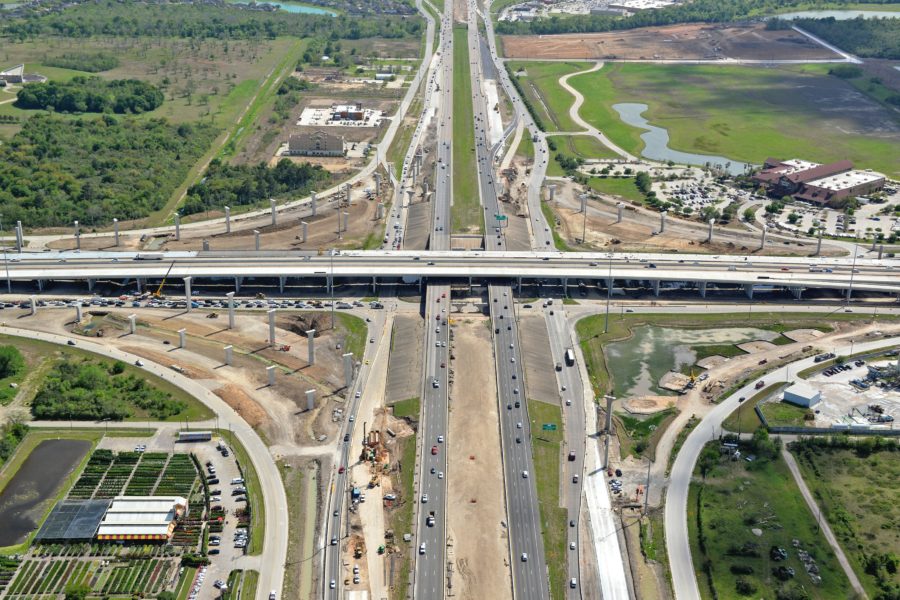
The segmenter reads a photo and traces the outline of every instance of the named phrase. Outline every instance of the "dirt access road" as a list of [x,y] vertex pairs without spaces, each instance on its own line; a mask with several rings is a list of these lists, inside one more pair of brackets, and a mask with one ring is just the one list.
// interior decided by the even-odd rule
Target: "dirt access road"
[[781,60],[835,60],[841,57],[803,35],[791,30],[767,31],[764,24],[735,25],[683,24],[603,33],[587,33],[544,36],[502,36],[503,47],[506,58],[549,59],[590,59],[650,61],[718,60],[724,59],[756,61]]
[[506,517],[494,365],[490,332],[485,317],[466,317],[459,319],[453,330],[455,359],[450,365],[457,376],[451,394],[448,443],[449,463],[448,530],[451,544],[448,548],[448,559],[453,562],[454,575],[452,580],[454,595],[463,600],[491,599],[502,600],[511,599],[508,538],[505,527]]

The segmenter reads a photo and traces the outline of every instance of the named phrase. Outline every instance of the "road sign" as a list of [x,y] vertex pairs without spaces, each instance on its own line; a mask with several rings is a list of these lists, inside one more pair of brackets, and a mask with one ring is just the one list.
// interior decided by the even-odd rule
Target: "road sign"
[[504,221],[507,220],[507,216],[498,214],[493,215],[495,216],[496,220],[500,221]]
[[557,429],[557,425],[553,423],[545,423],[542,425],[542,429],[546,431],[556,431]]

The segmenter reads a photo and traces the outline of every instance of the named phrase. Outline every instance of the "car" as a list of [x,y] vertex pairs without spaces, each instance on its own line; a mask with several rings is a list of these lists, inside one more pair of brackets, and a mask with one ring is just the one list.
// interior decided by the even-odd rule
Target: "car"
[[575,542],[570,542],[569,546],[570,550],[575,550],[576,546]]
[[439,473],[438,471],[438,479],[442,479],[444,478],[444,474],[441,470]]
[[139,360],[136,360],[134,364],[139,367],[143,367],[144,365],[143,361]]
[[573,475],[572,482],[573,484],[577,484],[579,481],[579,476],[576,474],[577,475]]
[[565,402],[566,406],[570,406],[572,403],[571,399],[567,398]]
[[275,590],[271,590],[269,596],[269,600],[276,600],[277,596],[276,592]]
[[332,579],[330,582],[330,589],[334,589],[336,588],[336,584],[335,580]]
[[523,470],[522,473],[522,477],[524,478],[528,478],[528,472],[527,470]]
[[443,435],[439,435],[437,438],[438,443],[443,443],[444,441],[444,437]]
[[355,398],[360,398],[361,396],[361,391],[357,391],[355,394]]
[[574,520],[570,520],[569,522],[569,526],[571,527],[575,527],[575,522]]
[[426,551],[426,543],[424,542],[422,542],[419,547],[419,553],[420,555],[424,555]]
[[522,429],[522,422],[517,422],[516,426],[518,430],[519,429]]
[[350,438],[350,434],[348,433],[347,432],[344,436],[343,441],[345,442],[349,442]]
[[421,503],[423,503],[423,504],[428,502],[428,494],[423,494],[421,497]]
[[430,472],[432,474],[436,474],[436,467],[431,467]]
[[437,455],[438,453],[438,448],[435,444],[431,449],[431,454],[433,455]]
[[570,581],[570,588],[575,589],[577,586],[577,582],[576,578],[572,578]]
[[339,475],[340,474],[342,474],[345,472],[345,468],[344,466],[340,466],[338,470]]
[[67,341],[67,344],[71,346],[75,346],[76,344],[75,340],[71,340],[71,339]]
[[332,536],[330,543],[333,546],[337,545],[338,541],[338,539],[336,536]]
[[528,557],[527,553],[522,553],[521,556],[521,561],[523,562],[527,562],[528,558]]

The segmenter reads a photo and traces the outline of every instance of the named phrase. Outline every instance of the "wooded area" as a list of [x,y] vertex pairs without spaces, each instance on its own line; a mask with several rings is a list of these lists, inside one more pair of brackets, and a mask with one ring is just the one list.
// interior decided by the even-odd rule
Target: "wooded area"
[[833,18],[821,19],[802,19],[794,21],[796,25],[822,38],[841,49],[857,56],[867,58],[900,59],[900,18],[866,19],[860,17],[855,19],[838,21]]
[[98,361],[86,360],[61,359],[48,373],[32,404],[32,413],[36,419],[53,420],[57,419],[86,420],[121,420],[134,414],[134,407],[141,408],[159,420],[178,414],[187,407],[184,402],[172,398],[169,394],[151,386],[143,379],[124,373],[125,365],[120,362],[113,363],[107,371]]
[[94,53],[80,52],[69,52],[56,56],[47,56],[41,61],[45,65],[55,67],[82,71],[92,73],[102,72],[115,68],[119,66],[119,59],[115,56],[107,53],[99,52]]
[[263,162],[254,166],[240,165],[230,165],[217,159],[211,162],[202,182],[190,187],[183,209],[183,214],[192,214],[212,210],[218,210],[225,206],[237,206],[253,204],[259,201],[279,197],[304,195],[313,189],[314,184],[327,180],[331,175],[321,166],[308,163],[296,164],[288,159],[283,159],[273,168],[268,168]]
[[[673,5],[655,10],[644,10],[626,18],[603,15],[580,15],[544,18],[531,21],[499,22],[495,30],[500,34],[549,34],[599,32],[695,22],[730,22],[772,15],[778,10],[796,6],[805,9],[820,7],[832,8],[842,4],[854,4],[853,0],[695,0],[686,3]],[[897,4],[900,0],[874,0],[869,4]]]
[[6,23],[0,30],[5,35],[22,40],[48,34],[76,38],[97,36],[152,37],[167,36],[171,37],[233,39],[272,38],[283,36],[307,37],[324,36],[336,39],[357,39],[373,37],[396,38],[421,35],[424,21],[419,17],[368,16],[364,18],[342,15],[336,16],[245,10],[226,5],[210,6],[199,4],[150,4],[125,0],[121,2],[110,1],[91,3],[84,3],[53,13],[35,13],[31,16]]
[[154,85],[133,79],[107,81],[97,77],[89,77],[77,76],[66,82],[52,81],[32,84],[22,88],[17,95],[16,107],[26,109],[51,109],[57,112],[79,113],[86,112],[100,113],[111,112],[119,114],[138,114],[151,111],[162,105],[164,98],[162,91]]
[[216,134],[212,126],[205,124],[175,126],[162,119],[139,120],[106,115],[96,118],[67,119],[56,116],[38,114],[26,121],[21,131],[0,148],[0,213],[9,221],[21,220],[27,227],[68,226],[76,219],[88,227],[105,225],[115,218],[126,220],[141,218],[164,205],[175,187],[181,183],[190,168],[209,147]]

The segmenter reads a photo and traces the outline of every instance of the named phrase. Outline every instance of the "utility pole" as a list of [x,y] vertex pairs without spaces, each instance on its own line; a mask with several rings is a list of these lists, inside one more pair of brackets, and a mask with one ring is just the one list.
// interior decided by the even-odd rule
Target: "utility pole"
[[608,333],[609,317],[611,299],[612,281],[611,273],[613,254],[609,252],[609,265],[607,282],[607,294],[605,315],[604,326],[604,334]]

